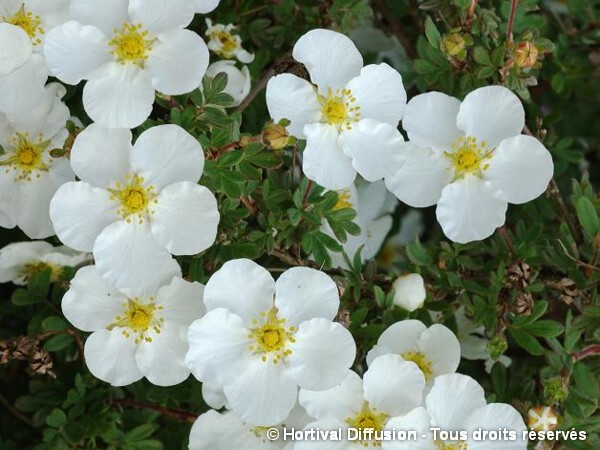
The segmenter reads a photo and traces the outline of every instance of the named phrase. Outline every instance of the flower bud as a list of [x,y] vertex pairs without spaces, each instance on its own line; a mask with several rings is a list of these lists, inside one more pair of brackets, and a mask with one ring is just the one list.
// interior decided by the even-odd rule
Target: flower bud
[[296,141],[294,137],[289,135],[287,130],[282,124],[278,123],[276,124],[271,122],[266,124],[263,130],[262,138],[265,145],[274,150],[280,150],[289,145],[293,145]]
[[452,34],[445,35],[443,39],[443,48],[446,53],[450,56],[456,56],[465,50],[467,43],[465,39],[461,34],[455,33],[450,33]]
[[536,63],[538,59],[539,50],[532,42],[528,41],[524,41],[518,43],[514,52],[514,60],[517,67],[523,68],[527,69],[533,67]]
[[546,406],[536,406],[528,410],[528,418],[527,425],[531,430],[540,431],[551,431],[556,428],[558,421],[557,415],[552,407]]
[[505,337],[501,335],[496,335],[490,340],[489,345],[490,355],[493,360],[499,360],[500,356],[504,354],[508,348],[508,344]]
[[426,297],[426,293],[423,278],[418,274],[415,273],[402,276],[393,282],[394,296],[393,303],[411,312],[423,306]]

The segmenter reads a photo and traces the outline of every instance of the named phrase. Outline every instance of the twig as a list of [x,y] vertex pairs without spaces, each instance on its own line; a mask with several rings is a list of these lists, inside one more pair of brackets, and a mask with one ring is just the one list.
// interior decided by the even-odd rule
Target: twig
[[250,213],[251,215],[255,216],[258,212],[254,201],[250,197],[241,195],[239,198],[242,203]]
[[571,357],[574,363],[581,360],[590,356],[600,356],[600,344],[595,344],[587,347],[578,352],[572,353]]
[[[575,226],[572,220],[569,212],[560,193],[558,186],[553,177],[550,181],[549,186],[548,193],[553,199],[557,205],[560,211],[562,216],[566,223],[575,242],[579,242],[581,238],[580,234],[578,230]],[[576,256],[579,256],[579,252],[576,246],[575,248]]]
[[313,185],[313,181],[309,179],[306,190],[303,197],[302,202],[303,207],[306,207],[308,202]]
[[560,239],[556,240],[558,241],[564,253],[567,257],[578,265],[594,271],[600,271],[600,267],[593,266],[577,259],[571,255],[569,253],[567,249]]
[[516,257],[517,253],[510,237],[504,225],[497,229],[499,233],[502,238],[511,258],[512,258]]
[[35,427],[31,419],[30,419],[23,414],[19,411],[0,393],[0,403],[1,403],[6,407],[8,411],[18,419],[25,423],[31,427]]
[[304,265],[301,261],[296,259],[283,251],[276,249],[275,249],[269,254],[292,266],[300,266]]
[[518,1],[519,0],[511,0],[511,6],[508,24],[507,29],[507,46],[511,45],[513,41],[513,29]]
[[125,406],[131,406],[136,408],[152,410],[182,422],[192,423],[196,420],[198,416],[187,411],[144,402],[131,399],[109,399],[108,402],[112,404],[117,404]]

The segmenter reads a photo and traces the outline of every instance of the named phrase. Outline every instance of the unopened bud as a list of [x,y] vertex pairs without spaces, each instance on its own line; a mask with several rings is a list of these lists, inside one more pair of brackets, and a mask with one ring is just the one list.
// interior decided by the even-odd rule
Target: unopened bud
[[528,426],[531,430],[540,431],[551,431],[555,429],[558,423],[558,417],[553,408],[549,406],[537,406],[528,410]]
[[443,41],[443,48],[448,55],[452,56],[456,56],[464,51],[467,43],[464,37],[461,34],[455,33],[444,36]]
[[532,42],[528,41],[523,41],[518,43],[514,52],[514,60],[516,65],[521,68],[529,68],[533,67],[536,63],[538,59],[539,50]]
[[263,143],[270,148],[274,150],[281,150],[287,146],[292,145],[296,142],[296,138],[290,136],[285,126],[279,123],[268,123],[264,128],[262,136]]
[[552,403],[559,403],[563,401],[567,398],[568,392],[563,382],[560,378],[556,377],[545,381],[544,386],[544,395],[547,400]]
[[495,335],[490,341],[488,345],[492,359],[497,360],[501,355],[505,353],[508,348],[508,344],[505,337],[501,335]]

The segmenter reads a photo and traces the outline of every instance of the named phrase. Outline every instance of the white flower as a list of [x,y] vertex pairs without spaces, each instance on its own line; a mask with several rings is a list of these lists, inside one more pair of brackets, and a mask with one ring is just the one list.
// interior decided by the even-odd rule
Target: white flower
[[[288,439],[284,441],[283,436],[284,429],[291,430],[292,428],[300,430],[307,424],[309,418],[303,408],[296,404],[287,418],[279,424],[267,426],[255,426],[244,423],[233,411],[226,411],[222,414],[212,410],[198,417],[191,429],[189,441],[189,450],[268,450],[281,449],[292,450],[295,444]],[[277,428],[279,432],[279,439],[275,440],[267,435],[268,428]]]
[[29,37],[33,46],[33,52],[41,53],[46,34],[53,28],[69,20],[69,6],[70,0],[53,0],[49,1],[33,0],[3,0],[0,4],[0,22],[5,22],[19,27],[25,31]]
[[[355,210],[357,214],[354,221],[360,228],[360,232],[357,236],[347,235],[347,242],[340,242],[344,251],[351,261],[358,250],[362,247],[361,254],[361,261],[364,262],[376,256],[392,226],[392,219],[391,214],[397,200],[389,194],[382,180],[374,183],[358,183],[356,188],[354,184],[348,188],[338,191],[338,202],[333,209],[350,208]],[[338,267],[347,268],[347,264],[341,252],[329,252],[332,259],[332,267]],[[325,222],[321,227],[322,231],[337,240],[329,224]],[[391,196],[393,204],[388,201]]]
[[66,318],[77,328],[92,333],[85,343],[85,360],[90,371],[94,376],[115,386],[129,385],[145,376],[152,384],[163,386],[175,385],[185,380],[190,372],[184,363],[184,357],[187,351],[187,328],[192,321],[202,316],[205,310],[202,299],[204,286],[196,282],[191,283],[181,279],[177,269],[160,277],[163,286],[149,295],[142,293],[124,293],[108,285],[93,266],[87,266],[78,271],[62,301],[62,310]]
[[[527,449],[527,441],[523,439],[523,433],[526,429],[523,419],[517,410],[510,405],[502,403],[486,404],[484,389],[471,377],[460,374],[446,374],[436,378],[425,400],[425,407],[419,407],[404,416],[391,419],[387,426],[398,429],[409,429],[417,431],[418,441],[391,441],[388,447],[391,450],[432,450],[443,449],[447,450],[482,449],[523,450]],[[442,431],[451,432],[452,440],[440,440],[439,431],[436,441],[430,428],[438,428]],[[482,439],[482,431],[497,433],[495,439],[488,434],[486,439]],[[514,439],[502,434],[502,430],[515,433]],[[498,440],[498,433],[503,437]],[[479,435],[475,432],[481,429]],[[457,434],[463,432],[463,437]],[[427,439],[421,436],[427,434]]]
[[18,242],[10,244],[0,250],[0,283],[11,281],[15,284],[20,285],[25,285],[29,277],[34,274],[47,269],[51,269],[51,276],[50,280],[54,282],[58,281],[63,275],[65,267],[75,267],[90,259],[91,255],[73,250],[64,246],[54,247],[50,243],[43,241],[29,241],[27,242]]
[[422,211],[411,209],[401,216],[399,229],[397,233],[388,238],[385,242],[377,259],[382,266],[390,266],[399,258],[401,249],[409,243],[414,241],[421,236],[424,231],[423,216]]
[[71,4],[71,16],[73,20],[56,27],[49,32],[45,42],[44,51],[49,68],[59,79],[69,84],[77,84],[83,80],[88,80],[83,91],[83,104],[88,115],[95,121],[107,127],[133,128],[139,125],[150,115],[155,96],[155,90],[167,95],[178,95],[192,91],[199,85],[208,65],[208,51],[201,37],[189,30],[184,29],[194,17],[194,6],[192,0],[112,0],[106,1],[84,0],[73,0]]
[[521,204],[534,199],[544,192],[553,173],[553,161],[547,149],[535,138],[520,134],[524,127],[524,109],[516,95],[506,88],[499,86],[490,86],[477,89],[466,96],[462,104],[458,99],[436,92],[415,96],[408,104],[402,123],[411,141],[402,145],[406,161],[394,176],[386,178],[386,185],[399,199],[413,207],[425,207],[437,204],[437,218],[446,236],[456,242],[463,243],[488,238],[498,226],[504,225],[507,203]]
[[17,225],[31,238],[36,239],[46,238],[55,234],[49,215],[49,204],[53,195],[62,184],[75,179],[67,158],[53,158],[50,154],[51,150],[62,147],[68,135],[66,124],[69,117],[69,110],[60,100],[66,92],[65,88],[56,82],[45,87],[44,95],[36,106],[21,114],[4,115],[0,113],[0,144],[4,149],[4,155],[0,155],[0,208],[7,216],[7,221],[0,220],[0,225],[11,228]]
[[208,281],[205,292],[205,303],[209,312],[189,327],[190,348],[186,360],[194,375],[201,381],[222,384],[231,409],[246,423],[260,426],[279,423],[287,417],[296,402],[298,386],[308,389],[327,389],[341,381],[354,359],[356,350],[352,335],[341,325],[332,321],[338,312],[339,296],[335,282],[324,273],[305,267],[295,267],[284,272],[276,282],[266,270],[247,258],[226,262]]
[[401,161],[400,144],[404,141],[396,128],[406,106],[406,95],[400,74],[385,63],[363,67],[363,59],[351,40],[342,34],[329,30],[317,29],[308,32],[299,39],[293,50],[293,58],[305,65],[311,78],[311,83],[291,74],[281,74],[270,79],[267,86],[266,97],[269,112],[275,123],[284,118],[290,121],[289,132],[296,137],[307,140],[303,156],[303,170],[307,177],[328,189],[337,190],[349,187],[355,179],[357,172],[368,181],[376,181],[394,173]]
[[225,73],[227,76],[227,84],[224,90],[224,92],[228,94],[233,98],[233,103],[229,106],[238,106],[248,94],[251,88],[251,77],[247,66],[243,66],[241,70],[236,67],[234,61],[221,60],[214,63],[209,66],[206,72],[206,75],[213,78],[220,73]]
[[367,354],[367,362],[369,366],[376,357],[390,353],[398,354],[405,360],[415,362],[423,373],[428,384],[430,384],[436,376],[455,372],[460,362],[460,346],[457,338],[450,329],[440,324],[435,324],[428,328],[421,322],[417,320],[405,320],[393,324],[382,333],[376,344]]
[[71,152],[71,166],[81,181],[64,184],[57,192],[50,204],[50,215],[59,239],[68,246],[81,251],[93,251],[98,271],[112,284],[120,289],[150,287],[165,273],[179,268],[171,255],[190,255],[198,253],[211,246],[215,240],[219,218],[216,199],[207,188],[196,184],[203,172],[204,160],[203,150],[196,139],[176,125],[161,125],[148,129],[140,135],[134,145],[131,144],[132,135],[129,130],[104,128],[93,123],[77,136]]
[[423,306],[426,296],[424,281],[421,275],[416,273],[412,273],[410,274],[402,275],[394,281],[392,287],[394,290],[394,304],[403,308],[411,312]]
[[254,55],[242,48],[242,41],[240,36],[231,32],[236,28],[233,24],[213,24],[209,18],[205,19],[207,27],[205,35],[208,39],[207,45],[210,50],[220,57],[227,59],[236,59],[242,63],[247,64],[251,63],[254,59]]
[[528,409],[528,428],[537,431],[550,431],[555,429],[558,424],[558,416],[552,407],[548,406],[538,406]]
[[[356,373],[350,371],[344,380],[338,385],[328,390],[319,392],[300,389],[299,402],[316,421],[308,424],[306,429],[337,430],[342,429],[342,441],[322,441],[318,448],[322,450],[335,449],[354,450],[358,444],[364,447],[380,447],[387,448],[387,441],[382,440],[381,432],[387,428],[387,424],[392,418],[403,415],[422,404],[425,379],[418,367],[412,362],[405,361],[399,356],[390,354],[375,359],[364,374],[362,381]],[[368,428],[374,429],[373,439],[346,440],[348,427],[363,431]],[[314,449],[316,444],[310,441],[296,442],[295,450]]]
[[194,0],[195,8],[196,13],[200,13],[205,14],[211,12],[216,9],[220,2],[220,0]]
[[33,46],[31,40],[25,31],[19,27],[5,23],[0,23],[0,113],[10,114],[27,112],[38,104],[44,96],[44,85],[48,77],[48,71],[43,57],[33,52]]

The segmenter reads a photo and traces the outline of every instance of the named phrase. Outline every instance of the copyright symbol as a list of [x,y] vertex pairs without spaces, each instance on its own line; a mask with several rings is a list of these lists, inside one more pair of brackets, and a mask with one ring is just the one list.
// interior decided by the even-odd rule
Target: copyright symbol
[[269,428],[267,431],[267,437],[270,441],[274,441],[278,439],[280,434],[278,429],[276,428]]

